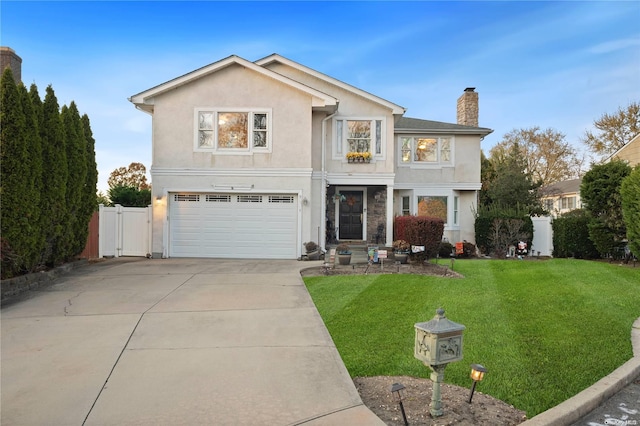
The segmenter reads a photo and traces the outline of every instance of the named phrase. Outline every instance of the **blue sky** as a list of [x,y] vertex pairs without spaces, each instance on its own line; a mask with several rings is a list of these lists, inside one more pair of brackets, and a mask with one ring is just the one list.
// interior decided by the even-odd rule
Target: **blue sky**
[[46,87],[51,84],[61,105],[75,101],[81,113],[89,115],[95,139],[99,176],[98,189],[105,191],[110,171],[135,161],[151,166],[151,116],[139,111],[127,100],[130,96],[233,54],[254,61],[275,52],[407,108],[406,116],[448,122],[456,122],[456,101],[465,87],[476,87],[480,97],[480,126],[495,129],[482,144],[485,153],[511,129],[536,126],[558,130],[566,135],[566,140],[582,150],[579,139],[603,113],[613,113],[640,98],[640,1],[446,2],[273,2],[153,1],[131,2],[102,1],[40,2],[1,1],[0,45],[11,47],[22,59],[22,79],[27,86],[35,82],[43,98]]

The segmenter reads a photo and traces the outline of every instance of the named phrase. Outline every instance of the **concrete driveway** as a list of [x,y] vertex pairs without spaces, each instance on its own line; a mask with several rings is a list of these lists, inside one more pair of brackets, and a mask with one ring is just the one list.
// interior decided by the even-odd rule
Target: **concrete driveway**
[[317,262],[196,259],[113,259],[97,264],[84,266],[57,280],[54,285],[1,310],[1,424],[6,425],[244,425],[383,425],[381,421],[364,406],[300,277],[299,270]]

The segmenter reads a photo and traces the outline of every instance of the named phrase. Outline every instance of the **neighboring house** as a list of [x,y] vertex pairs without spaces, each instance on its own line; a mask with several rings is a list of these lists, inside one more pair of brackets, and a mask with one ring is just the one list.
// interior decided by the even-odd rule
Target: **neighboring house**
[[548,186],[541,189],[542,195],[541,199],[544,207],[554,217],[555,217],[573,210],[582,208],[582,205],[580,195],[580,188],[582,179],[574,179],[556,183]]
[[608,158],[607,162],[612,160],[617,159],[625,161],[632,167],[640,163],[640,134],[638,134],[628,143],[621,148]]
[[[441,217],[446,220],[445,237],[451,241],[474,241],[474,218],[480,182],[480,142],[492,129],[478,127],[478,94],[469,87],[458,100],[458,125],[403,117],[405,108],[275,54],[254,62],[231,56],[130,97],[130,101],[139,109],[152,115],[153,257],[299,258],[305,241],[317,241],[322,248],[338,240],[391,245],[393,237],[393,220],[395,215],[422,214]],[[352,159],[360,154],[363,160]]]

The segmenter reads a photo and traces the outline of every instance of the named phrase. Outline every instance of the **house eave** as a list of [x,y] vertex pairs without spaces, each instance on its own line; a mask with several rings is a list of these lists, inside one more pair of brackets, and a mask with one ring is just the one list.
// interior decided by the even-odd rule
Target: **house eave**
[[235,55],[226,58],[176,78],[134,95],[128,100],[144,111],[152,113],[156,97],[162,94],[180,87],[208,75],[233,65],[239,65],[246,68],[287,85],[310,95],[312,99],[312,107],[317,108],[326,108],[337,107],[338,103],[337,99],[331,96],[274,72],[253,63]]
[[298,63],[276,54],[273,54],[254,62],[260,66],[265,67],[272,63],[278,62],[296,69],[313,76],[319,79],[330,83],[343,89],[356,94],[364,98],[382,105],[390,109],[393,115],[402,116],[406,112],[406,108],[379,97],[363,90],[334,78]]

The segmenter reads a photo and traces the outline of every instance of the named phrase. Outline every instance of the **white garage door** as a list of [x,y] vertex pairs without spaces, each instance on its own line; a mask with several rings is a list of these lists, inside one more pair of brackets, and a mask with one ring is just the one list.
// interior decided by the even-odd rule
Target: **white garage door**
[[170,214],[169,218],[170,238],[169,256],[176,257],[251,258],[256,259],[296,259],[298,221],[297,196],[288,194],[260,194],[172,193],[170,197]]

